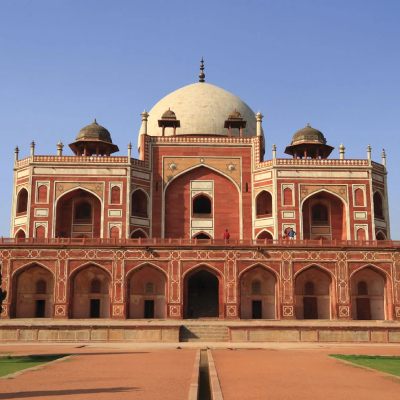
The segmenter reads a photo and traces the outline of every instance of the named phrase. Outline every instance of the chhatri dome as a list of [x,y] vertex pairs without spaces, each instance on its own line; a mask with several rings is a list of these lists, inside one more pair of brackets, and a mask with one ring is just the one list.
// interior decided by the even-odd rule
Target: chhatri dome
[[[204,65],[202,61],[199,82],[185,86],[169,94],[156,103],[153,108],[149,111],[147,126],[147,134],[151,136],[162,136],[163,132],[163,124],[159,122],[165,118],[165,114],[173,112],[173,115],[180,124],[176,129],[176,135],[219,135],[228,136],[228,130],[225,126],[225,122],[234,112],[239,113],[243,121],[246,121],[245,126],[242,131],[243,136],[256,136],[256,119],[254,111],[242,100],[233,94],[219,87],[204,81]],[[165,136],[173,135],[173,129],[165,129]],[[232,130],[231,133],[234,137],[239,135],[239,130]]]

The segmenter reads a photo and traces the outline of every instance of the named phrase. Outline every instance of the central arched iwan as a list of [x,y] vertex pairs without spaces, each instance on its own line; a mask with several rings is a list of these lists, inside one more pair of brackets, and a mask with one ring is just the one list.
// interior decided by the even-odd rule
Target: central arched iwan
[[191,205],[190,182],[198,180],[201,181],[205,180],[209,181],[213,181],[213,189],[214,195],[213,199],[214,231],[214,237],[222,237],[226,228],[228,228],[230,233],[231,238],[239,238],[240,234],[239,221],[239,193],[236,186],[230,180],[219,173],[205,167],[199,167],[185,173],[177,178],[167,187],[165,197],[165,237],[170,238],[191,237],[190,232],[190,226],[191,214],[190,216]]

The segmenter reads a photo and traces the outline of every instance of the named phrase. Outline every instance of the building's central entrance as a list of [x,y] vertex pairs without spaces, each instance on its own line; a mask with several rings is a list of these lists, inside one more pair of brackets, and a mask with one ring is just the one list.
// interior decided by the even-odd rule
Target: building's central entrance
[[187,297],[186,318],[219,317],[219,283],[217,277],[211,273],[205,270],[200,270],[189,277],[187,285]]

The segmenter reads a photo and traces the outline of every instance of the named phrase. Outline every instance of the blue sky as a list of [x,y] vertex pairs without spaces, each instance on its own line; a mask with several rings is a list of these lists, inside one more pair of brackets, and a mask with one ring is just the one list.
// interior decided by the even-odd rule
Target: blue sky
[[72,143],[79,129],[95,118],[110,131],[122,154],[126,154],[126,144],[131,141],[135,144],[140,124],[140,113],[172,90],[197,80],[199,59],[204,55],[206,62],[206,80],[231,91],[241,97],[255,110],[263,112],[267,149],[275,142],[281,156],[293,133],[309,122],[324,133],[329,143],[336,148],[332,156],[336,158],[339,144],[345,143],[347,158],[365,158],[367,145],[372,144],[374,160],[379,161],[382,147],[387,150],[388,160],[392,237],[400,239],[400,210],[397,203],[400,193],[399,143],[400,63],[400,1],[382,0],[296,0],[191,1],[53,0],[1,0],[0,6],[0,115],[2,144],[0,148],[0,235],[9,236],[13,158],[14,146],[19,145],[21,158],[29,153],[29,142],[37,141],[37,154],[55,154],[57,142]]

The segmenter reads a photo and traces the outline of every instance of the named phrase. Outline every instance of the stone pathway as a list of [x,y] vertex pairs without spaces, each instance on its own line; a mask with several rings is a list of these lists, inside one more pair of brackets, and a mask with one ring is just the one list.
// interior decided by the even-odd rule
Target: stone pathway
[[380,347],[372,346],[368,347],[355,345],[351,347],[300,349],[260,349],[214,350],[213,354],[215,363],[218,373],[224,400],[259,400],[263,399],[274,400],[375,400],[379,399],[396,400],[400,399],[400,379],[389,377],[377,372],[350,366],[327,355],[333,353],[354,354],[400,355],[400,347]]
[[106,348],[77,348],[73,346],[42,346],[0,347],[0,353],[10,352],[14,354],[76,353],[72,358],[35,370],[27,371],[12,379],[0,379],[0,399],[44,399],[48,400],[73,399],[119,400],[126,399],[159,399],[172,400],[187,399],[196,350],[189,349],[175,350],[137,350],[137,351]]

